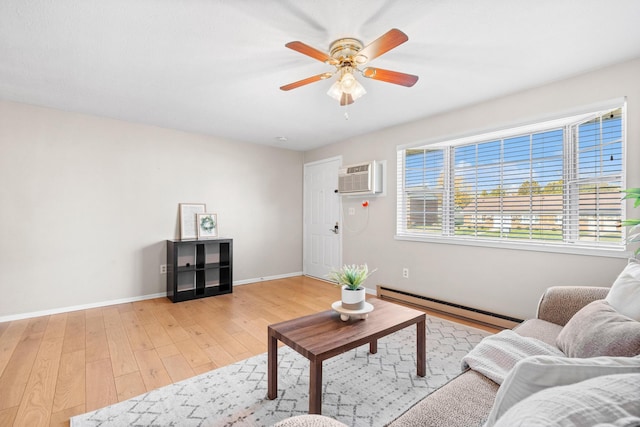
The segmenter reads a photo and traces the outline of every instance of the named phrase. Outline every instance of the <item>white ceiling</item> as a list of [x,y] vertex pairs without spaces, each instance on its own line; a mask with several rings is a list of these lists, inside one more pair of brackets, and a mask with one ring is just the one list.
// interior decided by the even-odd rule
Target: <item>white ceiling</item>
[[[0,99],[16,101],[217,136],[227,139],[305,150],[553,81],[640,56],[640,0],[624,0],[212,0],[0,0]],[[371,66],[420,75],[420,80],[411,88],[360,78],[368,93],[349,107],[343,107],[325,94],[332,81],[321,81],[284,93],[278,87],[334,68],[284,47],[285,43],[296,39],[324,51],[337,38],[356,37],[366,45],[393,27],[409,35],[409,41],[371,62]]]

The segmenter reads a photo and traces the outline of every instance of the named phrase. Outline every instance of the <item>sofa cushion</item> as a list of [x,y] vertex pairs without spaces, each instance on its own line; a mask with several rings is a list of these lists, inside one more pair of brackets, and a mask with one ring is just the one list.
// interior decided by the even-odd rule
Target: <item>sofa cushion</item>
[[418,426],[441,427],[459,427],[480,426],[488,415],[499,385],[473,370],[468,370],[450,381],[426,397],[411,408],[404,414],[391,423],[388,427],[414,427]]
[[572,427],[593,426],[605,423],[609,423],[619,426],[638,426],[640,422],[640,408],[637,398],[640,394],[640,374],[618,374],[601,376],[570,385],[549,388],[534,394],[513,406],[495,423],[494,427],[509,427],[516,426],[539,427],[555,426]]
[[559,325],[543,320],[533,318],[535,319],[529,319],[516,326],[513,330],[522,336],[534,338],[544,342],[548,344],[556,346],[556,339],[563,327]]
[[486,427],[490,427],[509,409],[514,405],[537,392],[551,387],[567,385],[575,383],[600,376],[625,373],[640,373],[640,357],[607,357],[585,358],[572,358],[552,356],[532,356],[521,361],[516,364],[498,390],[495,401],[488,418]]
[[559,334],[556,343],[559,348],[569,357],[627,356],[634,356],[640,354],[640,322],[634,320],[619,313],[604,300],[598,300],[589,304],[579,311],[572,317]]
[[300,415],[291,417],[272,425],[272,427],[348,427],[347,425],[328,417],[320,415],[309,414]]
[[605,300],[620,313],[640,322],[640,261],[634,259],[630,259],[628,264],[614,282]]

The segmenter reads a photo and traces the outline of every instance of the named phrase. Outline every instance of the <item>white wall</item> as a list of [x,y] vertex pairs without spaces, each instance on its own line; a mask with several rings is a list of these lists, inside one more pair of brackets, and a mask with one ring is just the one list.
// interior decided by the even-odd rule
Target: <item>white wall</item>
[[[629,62],[509,96],[372,134],[362,136],[343,143],[325,147],[305,153],[305,163],[341,154],[345,165],[373,159],[387,161],[387,196],[370,198],[369,221],[365,230],[359,233],[346,232],[343,236],[343,262],[348,263],[367,262],[370,267],[379,269],[369,280],[370,288],[379,283],[418,294],[519,318],[533,317],[538,298],[546,287],[553,285],[570,285],[609,286],[626,263],[625,258],[611,258],[442,244],[401,241],[394,240],[396,199],[396,146],[419,141],[429,141],[503,127],[623,96],[627,96],[628,108],[627,187],[639,187],[640,131],[640,59]],[[344,218],[354,224],[365,224],[364,213],[359,200],[343,198],[343,211],[355,206],[357,215]],[[402,267],[410,268],[410,279],[402,279]],[[640,216],[637,209],[631,216]]]
[[234,282],[298,273],[302,270],[302,152],[228,141],[170,130],[8,102],[0,102],[0,317],[155,294],[165,292],[165,277],[159,274],[159,265],[165,263],[165,240],[179,236],[178,204],[182,202],[201,202],[207,204],[208,211],[218,213],[221,237],[234,238]]

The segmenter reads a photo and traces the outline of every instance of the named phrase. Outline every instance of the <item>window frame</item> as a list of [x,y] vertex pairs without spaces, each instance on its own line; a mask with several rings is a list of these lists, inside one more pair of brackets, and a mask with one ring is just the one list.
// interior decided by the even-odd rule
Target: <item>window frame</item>
[[[621,188],[625,188],[627,169],[626,145],[627,141],[627,115],[625,98],[618,98],[549,117],[531,121],[526,123],[468,135],[418,142],[397,146],[397,178],[396,227],[395,240],[401,240],[460,245],[534,251],[590,255],[620,258],[626,258],[632,255],[624,241],[624,228],[620,244],[612,244],[537,240],[523,240],[499,238],[483,238],[455,235],[447,232],[455,229],[455,210],[444,208],[445,204],[451,206],[450,200],[455,196],[453,171],[456,166],[451,164],[455,147],[499,139],[513,138],[520,135],[567,127],[588,121],[601,116],[604,111],[620,108],[622,112],[621,139],[621,165],[620,178]],[[443,190],[442,234],[438,235],[408,232],[408,198],[405,186],[406,181],[405,152],[412,149],[443,150],[444,175],[442,186]],[[562,169],[563,180],[569,173],[576,173],[573,167],[578,154],[564,151]],[[621,219],[626,219],[626,203],[620,202]],[[572,206],[564,200],[567,192],[563,192],[563,211]],[[563,148],[572,146],[566,140],[570,136],[564,135]]]

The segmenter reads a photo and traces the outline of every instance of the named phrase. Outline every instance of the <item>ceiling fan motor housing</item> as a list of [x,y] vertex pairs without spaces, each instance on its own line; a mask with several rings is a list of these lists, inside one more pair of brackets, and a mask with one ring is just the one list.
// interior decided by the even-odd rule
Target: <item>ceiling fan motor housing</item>
[[345,66],[350,66],[355,67],[357,61],[356,57],[358,52],[363,48],[362,42],[353,38],[342,38],[344,39],[339,39],[333,42],[330,47],[330,56],[339,62],[338,67]]

